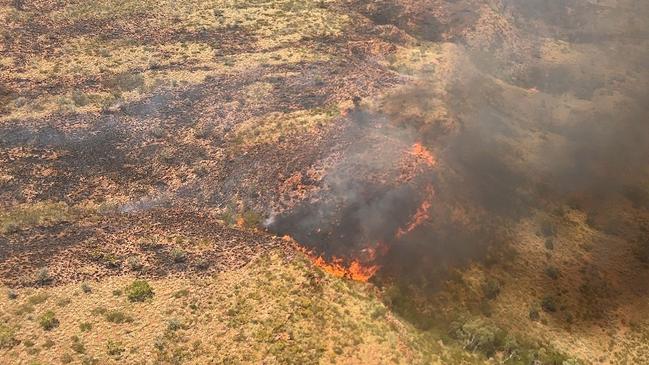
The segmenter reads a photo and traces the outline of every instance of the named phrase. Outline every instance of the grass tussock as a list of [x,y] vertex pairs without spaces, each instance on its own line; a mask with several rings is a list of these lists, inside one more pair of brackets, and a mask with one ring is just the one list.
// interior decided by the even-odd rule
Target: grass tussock
[[153,298],[154,292],[152,288],[148,282],[143,280],[135,280],[129,285],[125,288],[125,292],[128,298],[132,302],[142,302],[147,300]]
[[38,203],[21,205],[0,213],[0,233],[5,234],[15,233],[20,230],[41,226],[50,226],[60,223],[73,221],[86,212],[83,209],[69,206],[65,203],[61,202],[40,202]]
[[262,118],[255,118],[241,124],[235,132],[235,140],[238,144],[246,146],[261,144],[270,144],[280,142],[289,136],[294,135],[305,135],[317,129],[328,125],[335,117],[339,113],[336,107],[326,109],[306,110],[288,113],[273,113]]
[[[367,285],[330,277],[316,268],[302,256],[289,258],[279,251],[259,258],[243,268],[208,278],[171,278],[147,281],[112,278],[94,283],[92,293],[82,294],[77,283],[42,289],[50,298],[73,297],[72,302],[46,316],[45,322],[58,321],[58,326],[46,332],[54,344],[51,349],[35,354],[19,351],[17,357],[43,362],[55,359],[104,363],[136,363],[153,360],[159,363],[205,363],[212,361],[219,363],[280,363],[357,362],[363,360],[373,363],[394,362],[404,364],[428,362],[437,359],[435,348],[439,346],[410,325],[395,318]],[[16,323],[15,329],[2,328],[3,346],[12,346],[11,338],[22,339],[35,332],[34,325],[28,316],[11,315],[11,320]],[[0,304],[14,310],[19,304],[3,296]],[[7,363],[9,357],[0,351],[0,363]],[[112,295],[115,288],[125,288],[121,296]],[[29,298],[22,289],[17,289],[19,297]],[[136,303],[154,298],[152,303],[144,305]],[[129,319],[136,319],[137,325],[129,325]]]

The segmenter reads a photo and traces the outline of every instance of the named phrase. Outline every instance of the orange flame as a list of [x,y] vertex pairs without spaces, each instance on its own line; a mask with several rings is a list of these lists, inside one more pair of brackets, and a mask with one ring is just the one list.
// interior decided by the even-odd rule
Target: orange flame
[[400,238],[406,234],[409,233],[422,224],[430,218],[429,211],[432,205],[430,200],[434,194],[433,188],[429,185],[426,190],[427,190],[427,198],[423,200],[417,210],[413,215],[407,225],[403,228],[399,228],[396,235],[397,238]]
[[[356,259],[351,260],[347,266],[344,259],[337,257],[333,257],[328,262],[323,256],[315,254],[312,250],[309,250],[297,244],[297,248],[301,251],[311,260],[313,264],[317,266],[329,274],[341,278],[346,278],[362,282],[366,282],[375,275],[380,268],[380,265],[367,265]],[[367,248],[361,251],[364,252],[368,260],[373,261],[376,257],[376,249],[372,248]],[[284,236],[284,240],[292,241],[294,242],[290,236]]]
[[321,256],[317,256],[312,252],[304,251],[315,265],[319,267],[326,272],[336,277],[345,277],[357,281],[366,282],[377,273],[380,267],[377,265],[364,265],[359,261],[354,259],[348,265],[345,265],[344,260],[338,257],[334,257],[328,262]]
[[428,166],[432,167],[436,165],[436,161],[434,156],[429,150],[420,143],[415,143],[411,148],[409,153],[414,156],[426,163]]

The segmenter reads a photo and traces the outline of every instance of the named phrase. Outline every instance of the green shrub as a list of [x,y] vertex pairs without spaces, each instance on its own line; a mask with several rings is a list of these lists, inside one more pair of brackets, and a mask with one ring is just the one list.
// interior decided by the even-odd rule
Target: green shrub
[[75,106],[82,107],[90,103],[90,100],[88,96],[84,93],[80,91],[76,90],[72,93],[72,99],[75,105]]
[[107,308],[102,306],[98,306],[100,307],[93,308],[91,311],[91,314],[96,315],[103,315],[107,312]]
[[122,343],[120,342],[115,342],[111,340],[110,339],[107,343],[107,354],[112,357],[116,358],[120,358],[125,349]]
[[132,256],[127,259],[127,264],[130,269],[134,271],[140,271],[143,267],[143,265],[139,259],[138,257]]
[[109,81],[109,87],[123,91],[132,91],[143,86],[144,84],[144,77],[140,74],[124,73],[122,74],[116,75],[113,79]]
[[133,283],[126,287],[125,291],[129,300],[132,302],[142,302],[153,297],[154,296],[154,292],[152,288],[147,281],[143,280],[135,280]]
[[478,351],[489,357],[493,356],[496,352],[503,348],[506,333],[501,329],[481,319],[474,319],[460,324],[456,323],[452,326],[451,335],[462,343],[467,350],[474,351]]
[[115,253],[111,252],[107,252],[100,250],[95,250],[91,253],[91,257],[96,261],[101,263],[107,267],[113,269],[120,268],[122,264],[120,259]]
[[530,320],[535,321],[541,320],[540,319],[540,315],[539,311],[537,307],[531,307],[529,311],[529,316]]
[[15,337],[15,333],[14,329],[4,324],[0,323],[0,349],[6,349],[11,348],[18,343]]
[[545,221],[543,222],[542,222],[540,230],[542,235],[545,237],[552,237],[556,236],[557,232],[556,226],[553,222],[549,221]]
[[28,302],[33,305],[37,305],[42,303],[46,301],[49,297],[46,293],[39,293],[28,298]]
[[489,299],[485,298],[480,301],[478,308],[482,314],[486,317],[491,317],[493,313],[493,309]]
[[168,323],[167,329],[173,332],[182,329],[183,327],[182,322],[181,324],[180,320],[174,318],[174,319],[169,320]]
[[174,299],[175,298],[187,297],[189,294],[189,290],[187,289],[182,289],[177,291],[173,294]]
[[204,271],[208,269],[210,265],[209,261],[205,259],[199,259],[194,262],[194,266],[199,270]]
[[54,312],[50,310],[49,310],[39,317],[39,323],[40,325],[43,329],[48,331],[58,327],[59,323],[59,321],[56,317]]
[[84,345],[81,341],[78,336],[73,336],[72,339],[72,344],[71,349],[75,352],[79,354],[84,354],[86,350]]
[[547,296],[545,297],[544,297],[541,303],[541,307],[544,311],[549,312],[556,312],[558,307],[557,301],[555,297],[553,296]]
[[25,314],[32,313],[34,312],[34,308],[31,304],[27,303],[26,303],[19,305],[14,311],[15,314],[20,316],[21,315]]
[[105,319],[110,322],[119,324],[124,323],[128,323],[133,321],[132,317],[120,311],[116,310],[112,310],[105,313]]
[[8,290],[7,291],[7,295],[8,299],[13,300],[14,300],[18,297],[18,293],[14,290],[10,289]]
[[71,299],[66,297],[65,298],[61,298],[57,300],[56,304],[58,305],[56,306],[62,307],[66,306],[71,303]]
[[67,353],[66,353],[62,355],[60,359],[62,364],[67,364],[71,363],[74,359],[73,356]]
[[81,332],[87,332],[91,330],[92,328],[92,324],[87,322],[84,322],[79,324],[79,328]]
[[181,249],[177,248],[174,248],[171,252],[171,256],[174,263],[182,263],[186,261],[187,259],[187,255],[185,251]]
[[54,341],[50,339],[45,339],[47,340],[43,343],[42,347],[46,349],[50,349],[51,348],[55,345]]
[[26,229],[36,226],[48,226],[57,223],[71,221],[80,214],[76,209],[69,207],[64,203],[41,202],[36,204],[26,205],[22,205],[7,211],[0,212],[0,233],[5,234],[14,233],[22,229]]
[[372,310],[371,315],[372,319],[377,319],[385,317],[387,310],[385,307],[381,306],[377,306]]
[[261,222],[262,222],[262,218],[260,214],[251,210],[246,210],[240,214],[240,219],[242,220],[245,227],[254,228],[260,226]]
[[554,248],[554,239],[552,237],[545,239],[545,245],[546,249],[551,250],[555,249]]
[[486,299],[494,299],[499,295],[501,288],[500,284],[497,280],[490,278],[483,283],[482,288],[483,293]]
[[552,266],[548,266],[545,270],[546,275],[551,278],[551,279],[556,280],[558,279],[560,275],[559,271],[556,267]]
[[150,131],[151,136],[152,136],[155,138],[161,138],[165,136],[165,130],[160,126],[154,126]]
[[46,285],[50,283],[53,279],[50,275],[49,270],[46,268],[41,268],[37,271],[36,276],[36,283],[39,285]]

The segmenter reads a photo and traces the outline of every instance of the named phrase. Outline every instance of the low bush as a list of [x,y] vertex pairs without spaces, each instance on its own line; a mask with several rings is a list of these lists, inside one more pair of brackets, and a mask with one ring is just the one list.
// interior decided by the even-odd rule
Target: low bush
[[461,323],[456,323],[452,326],[451,335],[462,343],[467,350],[474,351],[478,351],[489,357],[493,356],[503,346],[506,333],[501,329],[481,319],[476,319]]
[[86,94],[81,91],[77,90],[75,90],[72,94],[72,99],[75,105],[75,106],[82,107],[87,105],[90,103],[90,99]]
[[74,360],[73,356],[67,353],[66,353],[61,356],[60,360],[62,364],[68,364],[74,361]]
[[72,342],[71,349],[76,353],[80,354],[84,354],[86,350],[84,344],[83,344],[78,336],[73,336],[72,338]]
[[148,299],[153,298],[154,292],[152,288],[147,281],[143,280],[135,280],[133,283],[126,287],[125,292],[128,298],[132,302],[142,302]]
[[130,269],[134,271],[139,271],[143,268],[143,264],[142,263],[138,257],[132,256],[127,259],[127,264]]
[[40,294],[36,294],[28,298],[28,302],[33,305],[37,305],[45,302],[49,297],[46,293],[38,293]]
[[167,328],[168,330],[173,332],[179,330],[183,328],[182,322],[179,320],[174,318],[168,321],[168,324]]
[[546,249],[551,250],[555,249],[554,248],[554,239],[552,237],[545,239],[545,245]]
[[0,349],[7,349],[11,348],[18,343],[15,337],[15,333],[14,329],[4,324],[0,323]]
[[559,278],[560,274],[559,270],[556,267],[552,266],[548,266],[545,270],[545,274],[549,277],[554,280],[556,280]]
[[124,73],[117,75],[110,80],[108,84],[109,87],[122,91],[132,91],[143,86],[144,84],[144,79],[143,75],[134,73]]
[[79,328],[81,332],[89,332],[92,328],[92,324],[87,322],[84,322],[79,324]]
[[547,296],[542,299],[541,303],[541,307],[544,311],[553,313],[557,311],[558,307],[557,301],[555,297],[553,296]]
[[125,348],[121,342],[114,342],[116,341],[109,340],[107,343],[107,354],[112,357],[115,358],[120,358],[123,352],[125,352]]
[[172,250],[170,254],[172,259],[174,263],[182,263],[186,261],[187,259],[187,254],[184,250],[177,248],[176,248]]
[[539,321],[540,319],[540,313],[538,308],[537,307],[533,307],[529,309],[529,316],[530,320],[535,321]]
[[483,283],[482,288],[483,293],[485,298],[490,299],[494,299],[500,294],[501,286],[500,284],[497,280],[490,278]]
[[556,226],[553,222],[549,221],[545,221],[541,223],[540,232],[544,237],[552,237],[556,236],[557,232]]
[[56,317],[54,312],[50,310],[49,310],[39,317],[39,325],[45,330],[49,331],[59,326],[59,321]]
[[106,320],[112,323],[122,324],[123,323],[129,323],[133,321],[132,317],[118,310],[112,310],[107,312],[106,312],[104,316]]
[[37,271],[35,280],[37,284],[43,286],[49,284],[53,279],[50,275],[49,270],[46,268],[42,268]]

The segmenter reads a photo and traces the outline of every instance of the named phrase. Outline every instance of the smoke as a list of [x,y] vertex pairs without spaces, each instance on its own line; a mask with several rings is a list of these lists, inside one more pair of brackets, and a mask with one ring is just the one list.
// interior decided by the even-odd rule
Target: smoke
[[[296,240],[328,255],[351,257],[364,247],[387,243],[389,251],[382,259],[383,275],[428,282],[451,267],[489,256],[497,244],[509,241],[509,229],[521,219],[565,204],[585,210],[589,215],[608,215],[607,206],[623,199],[639,209],[649,209],[649,125],[649,78],[647,72],[648,8],[632,0],[613,7],[575,0],[549,6],[532,1],[494,2],[477,17],[474,10],[454,14],[446,19],[431,0],[421,6],[435,14],[436,37],[422,31],[430,16],[395,17],[413,11],[404,1],[384,2],[362,8],[374,22],[395,24],[421,40],[455,39],[452,73],[418,76],[418,80],[383,98],[378,105],[349,113],[349,132],[357,135],[342,161],[327,174],[321,191],[295,209],[276,217],[270,227],[274,231],[291,234]],[[402,157],[412,143],[423,143],[438,159],[435,168],[418,170],[406,180],[402,175]],[[429,197],[425,222],[403,236],[399,234]],[[474,6],[468,1],[454,3],[453,8]],[[439,108],[445,109],[445,118],[439,118]],[[454,17],[462,18],[460,22],[448,20]]]

